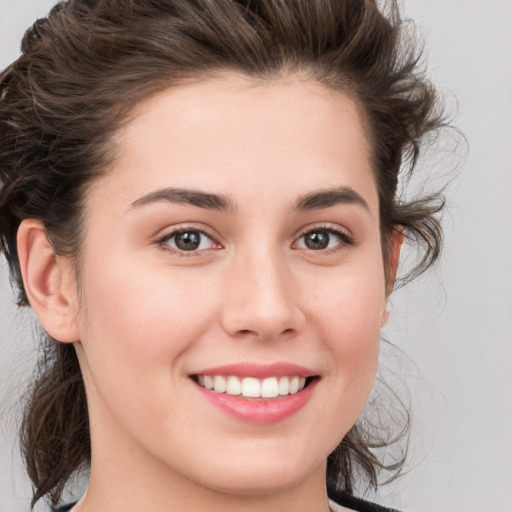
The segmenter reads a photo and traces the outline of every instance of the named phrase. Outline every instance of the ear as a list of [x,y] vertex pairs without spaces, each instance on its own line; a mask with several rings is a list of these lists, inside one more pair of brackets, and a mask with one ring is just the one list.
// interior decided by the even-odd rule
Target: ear
[[[388,251],[388,255],[389,261],[387,262],[386,279],[386,302],[393,290],[396,278],[400,257],[401,248],[404,240],[404,234],[398,225],[389,237],[387,243],[389,244]],[[381,326],[385,325],[389,317],[389,312],[386,305],[386,307],[382,315]]]
[[21,273],[25,290],[31,306],[46,332],[57,341],[66,342],[74,342],[79,340],[79,336],[76,321],[76,287],[70,258],[57,256],[54,252],[44,227],[40,221],[35,219],[25,219],[20,225],[17,236],[17,247]]
[[389,247],[388,254],[389,256],[386,287],[386,296],[389,297],[393,289],[399,264],[401,248],[404,240],[404,234],[397,226],[390,236],[388,241]]

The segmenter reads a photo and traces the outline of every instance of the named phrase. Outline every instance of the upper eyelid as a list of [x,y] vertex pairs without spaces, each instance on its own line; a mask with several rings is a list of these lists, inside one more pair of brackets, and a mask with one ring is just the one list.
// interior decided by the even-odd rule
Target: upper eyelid
[[[340,243],[336,247],[323,249],[315,251],[311,249],[309,250],[319,255],[332,253],[348,247],[358,245],[358,243],[350,231],[342,228],[338,225],[335,226],[331,225],[325,224],[323,225],[319,225],[306,228],[301,231],[299,235],[295,237],[293,244],[297,244],[306,234],[317,231],[326,231],[336,236],[340,239]],[[298,249],[304,249],[299,247]]]
[[199,232],[215,240],[219,238],[212,230],[206,227],[189,224],[185,224],[173,227],[169,227],[161,229],[155,236],[156,239],[168,237],[184,232],[190,231],[194,231]]
[[298,239],[308,233],[316,231],[330,231],[330,232],[342,234],[350,238],[354,238],[352,234],[348,229],[342,227],[337,224],[325,223],[321,223],[319,224],[315,224],[307,226],[298,231],[298,233],[295,238]]
[[219,241],[219,237],[206,228],[188,225],[178,227],[170,228],[166,230],[162,230],[161,234],[157,234],[154,239],[157,244],[161,244],[163,245],[165,241],[170,239],[178,234],[189,231],[193,231],[198,232],[206,236],[212,240],[216,245],[222,246],[223,244]]

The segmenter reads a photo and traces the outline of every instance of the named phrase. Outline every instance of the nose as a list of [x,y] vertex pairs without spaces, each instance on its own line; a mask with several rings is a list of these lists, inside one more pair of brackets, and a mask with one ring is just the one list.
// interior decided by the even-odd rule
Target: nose
[[304,316],[299,306],[299,299],[294,278],[284,258],[270,251],[260,251],[260,254],[241,255],[231,269],[227,283],[227,291],[221,321],[224,329],[230,336],[249,338],[253,337],[260,340],[272,340],[299,332],[304,323]]

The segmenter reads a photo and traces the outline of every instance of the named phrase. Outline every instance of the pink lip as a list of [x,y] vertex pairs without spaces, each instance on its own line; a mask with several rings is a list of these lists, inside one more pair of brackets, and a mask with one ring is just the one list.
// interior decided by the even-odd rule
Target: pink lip
[[[277,423],[284,420],[300,410],[308,403],[313,394],[319,379],[315,378],[302,390],[292,395],[281,396],[271,399],[251,400],[225,393],[220,393],[204,388],[195,382],[195,387],[208,402],[223,411],[236,418],[245,422],[266,425]],[[293,376],[308,377],[319,376],[313,371],[304,367],[288,363],[276,363],[268,365],[263,365],[251,363],[243,363],[222,366],[199,371],[193,375],[213,375],[253,377],[262,379],[268,377]]]
[[274,399],[254,401],[231,395],[224,393],[219,393],[202,387],[196,384],[198,391],[213,405],[234,417],[245,422],[267,425],[280,422],[291,416],[302,408],[307,404],[311,397],[318,381],[319,380],[315,379],[301,391],[295,394],[283,396]]
[[306,378],[317,375],[317,372],[302,366],[290,363],[285,363],[280,362],[266,365],[252,363],[239,363],[210,368],[195,372],[196,375],[211,375],[236,376],[260,378],[260,379],[274,376],[278,377],[283,376],[297,376]]

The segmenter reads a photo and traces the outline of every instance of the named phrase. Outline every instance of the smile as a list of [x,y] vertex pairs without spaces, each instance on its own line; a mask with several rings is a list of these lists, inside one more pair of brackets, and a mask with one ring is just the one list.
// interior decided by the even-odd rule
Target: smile
[[244,362],[205,369],[189,374],[191,381],[195,384],[195,388],[203,398],[218,410],[239,421],[252,424],[267,425],[278,423],[297,413],[306,406],[314,394],[322,375],[317,371],[298,365],[285,362],[279,362],[263,365],[254,363]]
[[261,398],[265,399],[274,398],[281,396],[293,395],[304,389],[309,380],[304,377],[297,376],[272,376],[261,379],[253,377],[247,377],[216,375],[197,375],[194,380],[202,387],[220,393],[247,398]]

